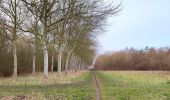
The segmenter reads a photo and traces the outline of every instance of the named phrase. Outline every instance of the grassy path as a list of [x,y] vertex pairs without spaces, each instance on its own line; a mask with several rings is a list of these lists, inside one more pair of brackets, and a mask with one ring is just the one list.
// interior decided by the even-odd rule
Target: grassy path
[[99,81],[94,71],[90,73],[94,74],[93,75],[93,79],[92,77],[94,85],[95,86],[96,94],[96,100],[102,100],[101,97],[100,90],[100,86]]

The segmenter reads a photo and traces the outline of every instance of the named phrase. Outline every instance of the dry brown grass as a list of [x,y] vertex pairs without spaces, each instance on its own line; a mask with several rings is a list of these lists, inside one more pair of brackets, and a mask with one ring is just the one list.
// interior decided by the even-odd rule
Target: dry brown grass
[[8,86],[15,85],[24,85],[26,83],[28,85],[43,85],[50,84],[48,85],[53,84],[59,84],[70,83],[74,82],[75,79],[77,79],[86,72],[88,71],[79,71],[77,72],[67,74],[66,75],[63,71],[60,76],[59,76],[57,72],[51,73],[49,73],[49,76],[47,80],[44,80],[43,75],[43,73],[36,73],[35,75],[31,75],[31,74],[19,76],[15,79],[11,78],[12,77],[6,78],[0,78],[0,86],[3,85],[10,85]]

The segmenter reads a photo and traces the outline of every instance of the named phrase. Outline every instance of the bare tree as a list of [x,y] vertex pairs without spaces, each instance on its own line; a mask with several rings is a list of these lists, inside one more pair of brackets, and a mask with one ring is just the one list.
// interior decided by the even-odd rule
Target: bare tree
[[14,65],[14,69],[13,76],[16,77],[17,77],[17,53],[16,42],[17,38],[21,35],[21,32],[19,30],[20,25],[22,24],[25,18],[24,14],[23,16],[24,12],[23,7],[21,0],[2,0],[1,3],[1,5],[0,10],[3,16],[2,20],[3,19],[4,19],[6,23],[4,24],[6,25],[4,25],[7,30],[7,34],[6,36],[11,42],[13,50]]
[[[90,64],[92,59],[95,54],[96,45],[95,38],[101,31],[103,25],[105,25],[105,19],[110,15],[114,15],[118,13],[121,9],[121,3],[116,6],[112,0],[108,2],[104,2],[104,0],[0,0],[0,27],[2,27],[2,30],[0,30],[0,37],[2,42],[2,46],[7,43],[3,42],[7,40],[8,44],[11,44],[13,54],[8,54],[11,56],[12,55],[14,59],[13,63],[14,69],[13,74],[16,78],[17,74],[18,64],[20,67],[20,63],[24,64],[23,62],[19,62],[23,52],[27,54],[34,54],[32,55],[24,55],[29,56],[28,60],[30,61],[30,65],[32,69],[32,73],[35,74],[35,69],[41,71],[39,70],[44,70],[44,78],[47,79],[48,77],[48,67],[50,62],[48,58],[50,55],[51,65],[51,71],[53,71],[56,60],[58,60],[58,73],[60,74],[63,69],[67,73],[69,69],[79,70],[83,67],[85,68],[89,64]],[[28,52],[24,47],[30,47],[30,45],[28,46],[27,42],[33,46]],[[28,69],[25,67],[27,63],[25,63],[24,69]],[[58,59],[54,59],[56,55]],[[7,46],[6,48],[0,50],[6,50]]]
[[28,9],[32,14],[37,16],[39,18],[41,27],[42,42],[43,46],[44,58],[44,77],[47,78],[48,76],[48,56],[47,45],[49,41],[50,33],[53,29],[52,29],[54,25],[66,19],[67,16],[63,16],[60,12],[65,9],[68,9],[66,8],[61,8],[62,3],[57,0],[36,0],[32,1],[26,0],[22,0],[26,5]]

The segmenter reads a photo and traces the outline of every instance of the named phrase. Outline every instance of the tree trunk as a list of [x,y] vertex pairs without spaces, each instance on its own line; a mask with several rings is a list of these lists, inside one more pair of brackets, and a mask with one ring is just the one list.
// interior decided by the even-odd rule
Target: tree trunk
[[61,45],[58,56],[58,71],[57,71],[59,75],[61,74],[61,70],[62,62],[62,45]]
[[73,58],[73,67],[75,73],[76,71],[76,61],[74,56]]
[[69,57],[67,55],[66,60],[65,69],[65,73],[68,74],[68,69],[69,63],[68,65],[69,61]]
[[82,61],[81,65],[81,69],[84,69],[84,63]]
[[76,73],[79,69],[79,64],[78,59],[75,59],[76,67],[75,66],[75,71]]
[[13,36],[13,42],[12,40],[13,46],[13,54],[14,64],[14,68],[13,77],[17,78],[15,77],[17,77],[17,55],[16,44],[17,34],[16,36],[17,30],[17,5],[16,0],[14,2],[14,17],[13,15],[14,19],[14,26],[13,33],[14,31]]
[[81,59],[78,66],[78,70],[81,70]]
[[69,64],[69,68],[71,74],[72,72],[72,67],[73,63],[72,65],[72,59],[70,58],[69,62],[70,60]]
[[68,72],[69,62],[72,51],[68,52],[68,54],[66,58],[65,71],[66,74],[68,74]]
[[44,78],[48,78],[48,53],[46,44],[44,43],[43,49],[44,57]]
[[53,72],[54,64],[54,58],[52,54],[52,57],[51,62],[52,60],[51,65],[51,72]]
[[13,77],[16,78],[17,76],[17,58],[16,45],[14,40],[13,45],[13,56],[14,64],[14,68]]
[[32,73],[34,76],[35,72],[35,68],[36,56],[35,45],[33,45],[33,68],[32,66],[33,70],[32,68]]

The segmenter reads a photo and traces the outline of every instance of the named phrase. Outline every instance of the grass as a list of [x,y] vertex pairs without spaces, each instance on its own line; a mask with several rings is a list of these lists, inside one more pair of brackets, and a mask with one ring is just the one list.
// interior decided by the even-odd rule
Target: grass
[[49,73],[49,78],[47,82],[44,82],[41,74],[40,73],[34,76],[29,75],[27,76],[21,76],[14,80],[10,78],[4,78],[6,79],[1,78],[0,83],[0,99],[8,99],[12,98],[13,99],[22,98],[30,100],[93,100],[95,94],[94,89],[91,82],[91,73],[90,75],[88,71],[82,71],[84,72],[80,72],[72,74],[66,75],[61,75],[59,78],[56,73],[50,74]]
[[[49,76],[48,81],[44,81],[42,75],[42,73],[39,73],[33,76],[32,75],[20,76],[16,79],[15,80],[11,78],[0,78],[0,100],[35,100],[95,100],[95,88],[93,83],[92,82],[92,73],[88,71],[79,71],[81,72],[74,73],[67,75],[63,74],[59,77],[56,73],[50,73]],[[138,72],[132,71],[111,71],[107,72],[99,71],[100,72],[96,72],[97,77],[100,82],[100,88],[101,92],[102,100],[170,100],[170,72],[163,72],[159,71],[151,72],[153,71],[148,72],[136,71]]]
[[114,71],[110,72],[97,72],[97,75],[100,81],[101,90],[102,100],[170,100],[170,72],[142,72],[136,71],[138,72],[132,71]]

